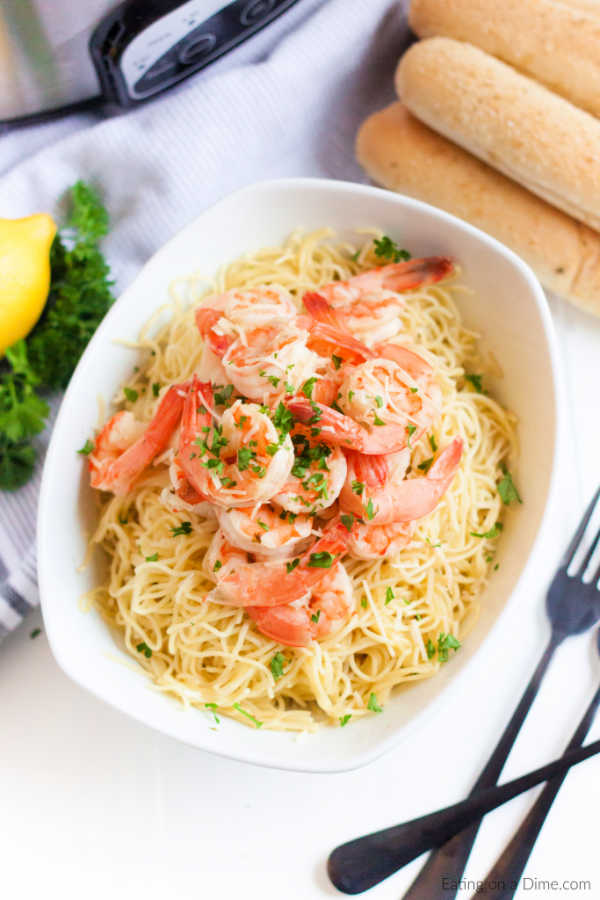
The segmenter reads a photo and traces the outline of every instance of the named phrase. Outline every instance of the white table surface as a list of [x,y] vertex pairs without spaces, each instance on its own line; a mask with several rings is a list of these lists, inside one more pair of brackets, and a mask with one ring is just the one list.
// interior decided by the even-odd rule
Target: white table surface
[[[309,775],[266,770],[224,760],[182,745],[125,718],[71,683],[54,662],[43,634],[30,640],[30,631],[43,623],[37,613],[0,649],[0,892],[6,898],[145,898],[282,898],[294,900],[340,896],[328,882],[324,863],[329,851],[342,840],[419,815],[461,798],[467,791],[509,717],[548,637],[541,601],[562,547],[600,477],[599,448],[600,323],[557,301],[551,301],[565,365],[570,421],[564,444],[560,483],[545,562],[524,587],[522,604],[513,605],[498,625],[495,636],[472,664],[460,697],[436,713],[403,745],[364,769],[339,775]],[[573,770],[556,801],[528,865],[519,897],[600,897],[600,857],[597,844],[600,801],[600,764],[596,758]],[[569,640],[558,653],[503,775],[512,778],[560,754],[600,676],[590,634]],[[482,878],[522,818],[534,794],[518,798],[487,817],[464,877]],[[418,861],[367,894],[374,900],[398,900],[420,867]],[[591,880],[592,887],[561,892],[532,887],[535,880]],[[600,720],[590,735],[600,739]],[[458,896],[470,898],[472,891],[465,888]]]

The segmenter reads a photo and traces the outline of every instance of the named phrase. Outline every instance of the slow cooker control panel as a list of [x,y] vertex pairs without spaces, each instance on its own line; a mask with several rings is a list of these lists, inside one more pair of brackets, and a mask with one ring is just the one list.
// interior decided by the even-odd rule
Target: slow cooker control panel
[[204,67],[261,29],[294,4],[298,0],[238,0],[225,6],[218,0],[150,0],[132,0],[122,4],[101,22],[91,37],[90,48],[105,98],[126,107],[143,102]]

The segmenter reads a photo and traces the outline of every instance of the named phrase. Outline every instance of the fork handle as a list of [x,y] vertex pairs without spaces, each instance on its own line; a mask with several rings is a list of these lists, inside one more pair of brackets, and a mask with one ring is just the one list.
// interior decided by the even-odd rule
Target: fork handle
[[[459,884],[482,821],[476,819],[470,826],[454,836],[430,855],[423,867],[404,896],[402,900],[453,900],[458,888],[451,887]],[[557,631],[553,630],[548,644],[515,710],[491,756],[475,783],[469,796],[473,796],[482,789],[495,784],[530,708],[539,690],[541,683],[555,652],[565,635]]]
[[[525,867],[554,800],[566,777],[568,769],[549,780],[517,831],[482,883],[483,886],[493,883],[498,886],[494,894],[494,900],[511,900],[518,886]],[[600,688],[599,686],[565,751],[565,754],[582,745],[600,705]],[[488,892],[483,888],[476,891],[476,896]]]
[[407,822],[355,839],[336,848],[329,857],[328,871],[333,884],[341,891],[351,894],[360,893],[378,883],[427,850],[441,845],[452,835],[461,830],[490,811],[541,782],[562,774],[571,766],[600,753],[600,739],[584,747],[573,749],[556,760],[500,786],[492,786],[482,790],[477,794],[448,807]]

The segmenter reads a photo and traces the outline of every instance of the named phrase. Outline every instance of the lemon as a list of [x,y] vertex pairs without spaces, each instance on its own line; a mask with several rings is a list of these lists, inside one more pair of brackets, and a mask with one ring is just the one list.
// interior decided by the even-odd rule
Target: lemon
[[50,216],[42,213],[19,219],[0,219],[0,353],[30,332],[40,316],[48,295],[50,284],[50,248],[56,232],[56,225]]

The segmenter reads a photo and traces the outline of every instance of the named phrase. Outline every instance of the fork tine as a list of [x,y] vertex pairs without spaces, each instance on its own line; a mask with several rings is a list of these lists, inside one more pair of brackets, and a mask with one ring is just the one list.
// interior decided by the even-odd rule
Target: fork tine
[[[600,577],[600,564],[599,564],[591,579],[590,583],[592,586],[596,585]],[[596,546],[600,540],[600,530],[594,542],[594,546]]]
[[594,538],[579,568],[576,573],[576,577],[582,578],[600,541],[600,528]]
[[600,495],[600,486],[596,491],[585,512],[575,534],[570,543],[563,557],[562,566],[568,568],[578,547],[594,511]]

